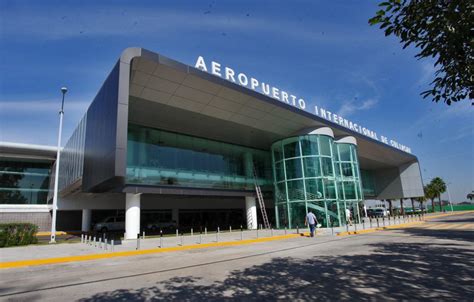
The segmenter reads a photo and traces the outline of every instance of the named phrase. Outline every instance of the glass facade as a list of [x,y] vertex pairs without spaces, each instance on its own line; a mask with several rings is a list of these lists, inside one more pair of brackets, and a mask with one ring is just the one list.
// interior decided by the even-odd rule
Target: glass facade
[[376,197],[375,178],[373,171],[360,169],[361,175],[361,179],[363,191],[364,196],[369,197]]
[[243,190],[255,190],[253,168],[254,166],[262,189],[271,188],[272,182],[270,152],[215,141],[146,127],[133,124],[129,124],[128,130],[127,177],[127,183],[132,184],[170,186]]
[[49,179],[50,179],[52,163],[48,161],[34,160],[11,158],[0,158],[0,204],[46,204],[49,190]]
[[307,212],[311,209],[317,217],[319,222],[325,227],[343,225],[345,220],[345,208],[351,209],[358,218],[358,202],[363,200],[360,182],[360,171],[358,163],[356,145],[335,142],[331,136],[310,134],[302,136],[286,138],[277,142],[272,145],[272,157],[274,172],[275,209],[278,227],[288,227],[292,228],[304,226],[304,220]]

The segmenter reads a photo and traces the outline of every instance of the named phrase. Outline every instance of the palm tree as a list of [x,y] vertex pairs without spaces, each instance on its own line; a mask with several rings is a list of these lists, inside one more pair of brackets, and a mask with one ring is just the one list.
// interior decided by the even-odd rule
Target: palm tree
[[437,196],[439,200],[439,204],[440,212],[442,211],[441,194],[445,192],[446,192],[446,183],[440,177],[436,177],[431,180],[430,185],[431,185],[433,190],[434,190],[435,196]]
[[[421,210],[423,211],[424,205],[423,207],[423,202],[425,202],[427,198],[426,197],[426,185],[425,188],[424,186],[425,196],[423,196],[415,198],[417,202],[418,201],[419,202]],[[413,199],[412,200],[413,202]]]
[[470,192],[472,193],[468,193],[466,197],[468,197],[466,198],[472,201],[474,198],[474,191]]
[[431,200],[432,208],[432,212],[434,212],[435,211],[434,202],[435,197],[437,196],[431,183],[430,183],[424,187],[425,196],[426,198]]

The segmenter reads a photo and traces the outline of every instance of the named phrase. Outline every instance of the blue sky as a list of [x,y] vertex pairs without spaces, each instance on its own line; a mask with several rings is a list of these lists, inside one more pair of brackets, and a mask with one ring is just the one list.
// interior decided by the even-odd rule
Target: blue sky
[[0,140],[29,143],[55,145],[58,125],[57,111],[60,104],[60,87],[65,85],[69,88],[65,109],[65,124],[63,140],[67,139],[82,116],[123,49],[132,46],[144,47],[192,66],[200,54],[208,60],[214,60],[285,90],[304,97],[308,106],[321,106],[409,146],[419,159],[424,181],[439,175],[449,183],[453,201],[464,201],[467,193],[474,189],[474,132],[473,109],[468,102],[448,106],[421,99],[419,93],[427,88],[434,71],[430,60],[415,60],[416,49],[410,48],[402,50],[396,38],[386,37],[378,28],[368,26],[367,21],[377,9],[376,1],[125,1],[13,1],[1,0],[0,8]]

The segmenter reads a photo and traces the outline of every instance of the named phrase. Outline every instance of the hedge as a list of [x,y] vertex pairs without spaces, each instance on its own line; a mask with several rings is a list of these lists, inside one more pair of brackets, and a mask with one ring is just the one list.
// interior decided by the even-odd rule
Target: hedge
[[31,223],[4,223],[0,225],[0,247],[5,247],[26,245],[31,244],[37,243],[37,239],[36,234],[38,230],[38,226]]

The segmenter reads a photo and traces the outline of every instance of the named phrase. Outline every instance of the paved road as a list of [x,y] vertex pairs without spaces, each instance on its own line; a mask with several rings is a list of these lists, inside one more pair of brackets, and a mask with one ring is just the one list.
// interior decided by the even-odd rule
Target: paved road
[[416,227],[372,233],[358,236],[305,238],[207,250],[197,250],[113,259],[4,270],[0,272],[0,300],[88,301],[201,300],[327,300],[443,300],[472,301],[474,296],[474,213],[436,219]]

